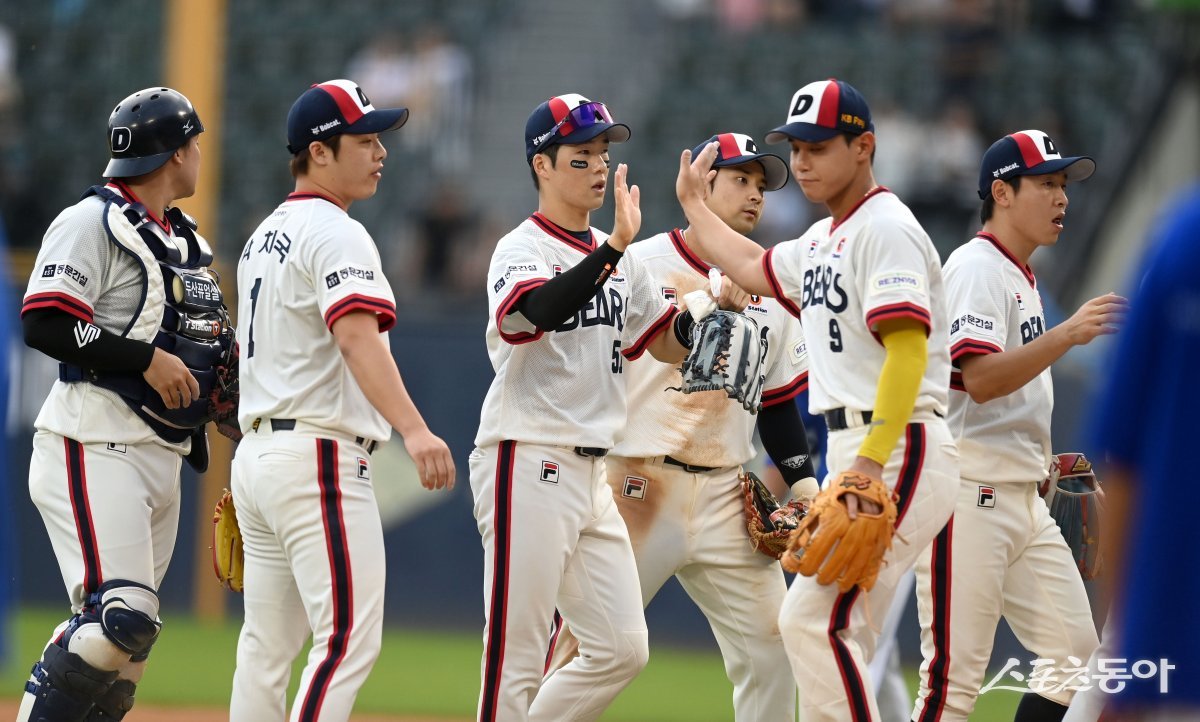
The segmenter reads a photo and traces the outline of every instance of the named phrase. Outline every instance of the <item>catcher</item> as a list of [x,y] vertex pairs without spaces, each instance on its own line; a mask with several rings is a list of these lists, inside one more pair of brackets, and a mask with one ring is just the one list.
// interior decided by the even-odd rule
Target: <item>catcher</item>
[[[824,204],[830,214],[796,239],[765,250],[721,221],[708,204],[712,162],[720,152],[715,142],[697,154],[683,152],[676,191],[694,232],[693,247],[751,293],[770,295],[804,323],[811,374],[810,410],[824,414],[830,431],[826,455],[830,469],[840,469],[811,507],[782,559],[787,567],[800,572],[783,602],[779,624],[807,720],[879,719],[866,664],[874,652],[875,634],[868,621],[884,619],[899,578],[951,517],[957,478],[957,453],[944,415],[949,367],[940,265],[936,249],[909,210],[892,194],[875,183],[871,167],[875,138],[866,101],[850,84],[832,79],[804,85],[790,100],[787,124],[766,135],[767,142],[790,142],[791,171],[809,200]],[[908,541],[892,546],[894,532]]]
[[[644,604],[648,605],[665,582],[674,575],[708,619],[719,644],[733,688],[734,716],[740,722],[795,720],[796,691],[776,622],[787,587],[777,559],[795,522],[795,507],[786,505],[781,512],[770,491],[740,467],[755,456],[753,437],[756,424],[763,444],[798,496],[814,496],[817,490],[804,428],[793,398],[807,387],[807,356],[799,323],[774,301],[746,294],[704,262],[689,245],[693,231],[676,229],[630,245],[626,253],[644,265],[667,300],[680,303],[701,320],[686,341],[692,350],[682,367],[645,358],[627,365],[630,407],[624,435],[608,458],[608,481],[631,538]],[[787,180],[786,164],[778,156],[759,153],[751,137],[726,132],[714,138],[721,148],[708,202],[724,223],[744,234],[753,230],[762,214],[766,191],[778,190]],[[558,637],[551,668],[558,668],[575,655],[577,644],[567,628]],[[721,308],[745,312],[711,311],[714,297]]]

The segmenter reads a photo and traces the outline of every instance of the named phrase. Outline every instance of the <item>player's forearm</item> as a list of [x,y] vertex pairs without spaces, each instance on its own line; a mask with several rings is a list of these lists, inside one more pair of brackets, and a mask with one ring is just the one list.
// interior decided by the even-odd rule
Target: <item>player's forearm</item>
[[857,454],[885,466],[912,415],[927,364],[927,342],[924,326],[917,321],[909,319],[898,319],[881,323],[877,330],[887,353],[879,378],[871,428]]
[[46,308],[27,311],[22,317],[23,337],[27,345],[57,360],[82,367],[89,370],[119,372],[142,373],[149,367],[155,350],[154,346],[145,342],[127,338],[104,330],[57,309]]
[[680,341],[677,334],[673,329],[676,324],[672,324],[657,335],[646,348],[648,353],[660,362],[675,364],[681,362],[688,353],[688,349]]
[[408,394],[395,361],[381,334],[374,314],[354,311],[335,322],[333,330],[340,350],[355,380],[370,403],[402,437],[406,437],[415,431],[426,430],[427,425]]
[[550,331],[567,321],[595,296],[597,289],[603,286],[623,255],[621,251],[604,242],[575,266],[522,296],[516,304],[516,310],[542,331]]
[[1072,347],[1061,327],[1056,327],[1033,341],[1017,348],[997,353],[973,355],[961,358],[958,363],[962,373],[963,385],[973,401],[982,403],[1011,394],[1027,384],[1048,368]]
[[761,408],[758,417],[758,432],[764,448],[786,482],[790,486],[800,479],[817,476],[812,462],[806,428],[794,401],[790,399],[783,402]]
[[683,203],[683,208],[690,224],[687,234],[688,244],[705,260],[718,267],[735,283],[749,293],[769,296],[773,295],[762,266],[762,260],[765,250],[758,244],[733,230],[701,201]]

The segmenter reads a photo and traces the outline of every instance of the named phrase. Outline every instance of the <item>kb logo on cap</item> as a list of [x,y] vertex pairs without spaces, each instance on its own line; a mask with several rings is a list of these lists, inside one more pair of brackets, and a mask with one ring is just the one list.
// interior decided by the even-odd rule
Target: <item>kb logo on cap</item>
[[129,150],[131,144],[132,136],[130,129],[126,127],[114,127],[111,132],[110,143],[110,148],[113,153],[119,153]]

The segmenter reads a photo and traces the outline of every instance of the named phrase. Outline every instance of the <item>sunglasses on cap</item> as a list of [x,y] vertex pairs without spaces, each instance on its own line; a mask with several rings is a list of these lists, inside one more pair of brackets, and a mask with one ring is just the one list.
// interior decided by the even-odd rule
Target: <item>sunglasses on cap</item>
[[570,123],[570,128],[565,132],[561,133],[561,137],[565,137],[577,131],[600,124],[614,124],[613,118],[603,102],[591,102],[576,107],[572,109],[546,133],[540,137],[535,147],[534,155],[545,149],[553,139],[560,136],[559,130],[566,124]]

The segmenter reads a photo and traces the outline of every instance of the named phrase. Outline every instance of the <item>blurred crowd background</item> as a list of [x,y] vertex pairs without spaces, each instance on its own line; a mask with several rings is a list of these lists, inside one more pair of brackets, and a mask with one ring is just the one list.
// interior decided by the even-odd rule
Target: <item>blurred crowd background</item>
[[[225,49],[221,59],[201,47],[182,48],[196,63],[217,63],[224,90],[221,111],[197,108],[208,129],[220,128],[220,177],[216,179],[215,220],[201,230],[214,244],[229,293],[237,254],[249,233],[293,186],[287,170],[285,118],[291,102],[312,83],[346,76],[360,83],[375,105],[411,108],[411,121],[385,139],[389,153],[379,194],[351,210],[376,238],[401,308],[401,320],[391,338],[402,369],[435,431],[450,441],[463,470],[490,375],[483,339],[486,267],[495,241],[537,206],[523,154],[523,124],[531,108],[552,95],[576,92],[604,102],[634,133],[612,159],[629,163],[631,180],[642,187],[643,237],[684,222],[673,195],[679,152],[718,132],[744,132],[764,146],[787,158],[787,146],[765,146],[765,131],[783,122],[792,93],[804,83],[829,76],[859,87],[871,104],[878,137],[876,176],[914,209],[944,257],[978,227],[975,192],[980,156],[995,137],[1031,127],[1049,132],[1065,154],[1092,154],[1100,169],[1087,183],[1069,188],[1071,206],[1059,248],[1041,251],[1033,259],[1052,325],[1071,312],[1087,294],[1128,287],[1125,272],[1137,256],[1145,227],[1169,192],[1200,173],[1199,23],[1189,0],[228,0],[223,25]],[[172,82],[165,75],[167,4],[155,0],[0,0],[0,232],[8,244],[8,308],[24,289],[31,264],[47,224],[99,177],[107,156],[105,123],[114,104],[134,89]],[[465,475],[449,499],[398,518],[389,531],[389,607],[395,620],[470,628],[481,623],[481,560]],[[2,530],[21,552],[0,593],[60,605],[65,599],[37,511],[29,503],[25,479],[32,420],[53,377],[53,364],[16,346]],[[1103,347],[1080,349],[1056,367],[1056,431],[1064,448],[1078,444],[1075,421],[1084,413]],[[794,182],[769,196],[757,237],[766,246],[797,236],[824,212],[807,202]],[[166,601],[186,607],[201,576],[191,573],[197,557],[185,548],[212,501],[191,490]],[[690,640],[703,618],[669,594],[652,608],[651,629]],[[601,229],[611,226],[611,201],[592,222]],[[418,600],[408,590],[417,584],[427,591]]]

